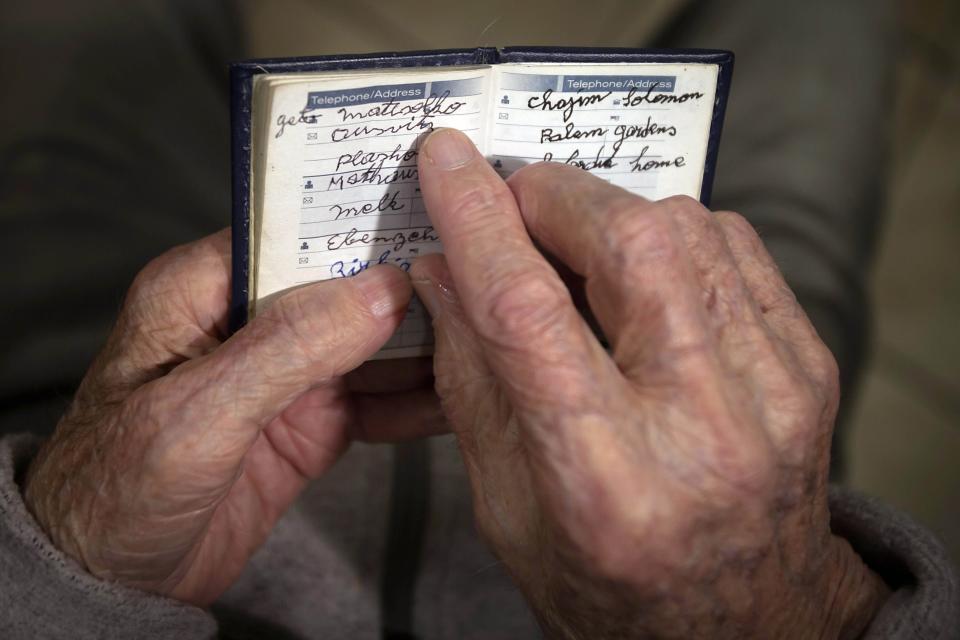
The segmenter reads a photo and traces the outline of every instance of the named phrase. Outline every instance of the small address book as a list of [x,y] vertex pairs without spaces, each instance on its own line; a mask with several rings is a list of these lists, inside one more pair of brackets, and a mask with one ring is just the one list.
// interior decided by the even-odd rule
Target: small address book
[[[231,65],[233,278],[231,320],[235,331],[284,291],[308,282],[351,276],[373,265],[387,263],[406,270],[416,256],[443,251],[420,197],[417,167],[417,145],[433,127],[451,127],[465,132],[504,178],[524,165],[544,160],[572,164],[651,200],[685,193],[708,205],[733,65],[731,52],[710,50],[583,49],[509,47],[245,61]],[[430,354],[433,338],[426,310],[414,299],[399,329],[375,358],[405,357]]]

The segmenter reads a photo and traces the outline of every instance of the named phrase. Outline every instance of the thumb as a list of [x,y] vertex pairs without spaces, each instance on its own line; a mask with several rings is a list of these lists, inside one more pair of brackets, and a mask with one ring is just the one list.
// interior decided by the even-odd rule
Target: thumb
[[419,257],[414,261],[410,272],[414,289],[431,315],[435,338],[434,361],[435,388],[447,417],[461,442],[461,450],[469,458],[476,449],[476,440],[486,435],[472,432],[467,426],[478,424],[480,415],[499,408],[500,404],[494,401],[496,394],[490,391],[497,386],[495,378],[486,361],[480,339],[469,323],[462,306],[445,258],[441,253]]
[[193,427],[189,445],[204,450],[202,440],[208,440],[220,459],[230,464],[239,460],[264,426],[306,391],[329,382],[357,367],[379,349],[398,327],[406,311],[412,292],[408,277],[401,270],[388,266],[375,266],[351,278],[325,281],[294,290],[281,297],[211,354],[185,363],[166,376],[153,382],[149,387],[163,387],[160,395],[179,408],[182,419],[177,421],[180,425],[203,425],[201,434]]

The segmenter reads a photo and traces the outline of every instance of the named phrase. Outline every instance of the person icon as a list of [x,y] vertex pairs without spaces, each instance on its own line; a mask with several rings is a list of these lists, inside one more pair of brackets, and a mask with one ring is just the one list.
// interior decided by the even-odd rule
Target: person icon
[[499,158],[497,159],[496,159],[493,166],[495,167],[493,168],[499,169],[503,167],[502,162]]
[[509,105],[510,103],[509,97],[507,95],[503,95],[503,96],[500,102],[505,105]]
[[307,180],[304,186],[305,191],[306,190],[310,190],[314,188],[314,186],[312,180]]
[[305,241],[301,243],[300,250],[302,251],[309,250],[309,246],[308,242]]

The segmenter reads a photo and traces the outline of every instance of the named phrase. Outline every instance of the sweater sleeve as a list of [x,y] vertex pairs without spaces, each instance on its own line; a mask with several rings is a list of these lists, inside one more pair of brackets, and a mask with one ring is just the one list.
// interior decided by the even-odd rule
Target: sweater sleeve
[[[34,436],[16,435],[0,439],[0,628],[5,629],[5,638],[138,638],[184,640],[216,637],[217,626],[213,617],[203,610],[169,599],[96,579],[55,548],[29,514],[22,499],[18,481],[40,442]],[[830,494],[831,524],[834,533],[847,539],[868,565],[884,579],[893,591],[864,634],[865,640],[915,640],[931,638],[960,638],[960,580],[943,546],[928,532],[896,509],[847,489],[833,487]]]
[[22,498],[18,482],[40,441],[33,436],[16,435],[0,438],[0,627],[3,637],[12,640],[31,638],[59,639],[130,638],[190,640],[215,637],[217,629],[214,619],[204,610],[172,600],[98,579],[87,573],[74,561],[56,549],[28,512]]
[[859,555],[889,586],[892,593],[875,617],[864,635],[864,640],[907,640],[960,638],[960,580],[946,550],[936,538],[904,514],[874,498],[861,495],[849,489],[833,487],[830,494],[831,526],[834,533],[847,539]]

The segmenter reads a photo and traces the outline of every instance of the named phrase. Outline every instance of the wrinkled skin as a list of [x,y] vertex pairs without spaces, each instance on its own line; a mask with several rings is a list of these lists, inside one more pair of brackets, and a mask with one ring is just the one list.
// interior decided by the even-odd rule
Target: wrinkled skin
[[[430,362],[364,362],[398,326],[411,294],[411,280],[396,268],[376,267],[350,279],[305,286],[286,294],[229,340],[225,340],[229,252],[226,232],[171,251],[150,264],[135,281],[108,344],[91,367],[69,411],[28,471],[25,502],[56,545],[95,575],[204,606],[217,598],[233,581],[308,480],[322,475],[354,440],[395,441],[454,429],[470,479],[479,529],[518,584],[550,638],[850,638],[858,636],[887,592],[846,542],[831,534],[826,493],[829,444],[838,401],[837,368],[749,224],[732,212],[712,214],[688,197],[651,203],[570,166],[532,165],[503,182],[461,133],[441,129],[426,139],[419,158],[423,195],[447,255],[419,258],[411,270],[413,286],[433,315],[437,338],[432,392]],[[557,269],[568,273],[611,345],[606,351],[582,317]]]
[[307,482],[323,474],[355,439],[379,441],[425,436],[445,428],[433,390],[429,361],[368,363],[345,378],[388,339],[402,318],[411,295],[409,279],[398,268],[377,267],[356,278],[306,286],[287,294],[225,343],[229,272],[229,234],[222,232],[165,254],[146,267],[133,284],[109,341],[88,372],[70,409],[29,469],[25,492],[26,504],[57,547],[79,561],[93,575],[200,605],[209,604],[227,589]]
[[[447,130],[432,134],[419,154],[421,185],[430,215],[447,255],[422,258],[411,271],[415,289],[432,314],[437,335],[435,370],[437,391],[457,437],[471,481],[478,527],[527,597],[549,636],[561,638],[781,638],[858,637],[885,596],[885,587],[843,540],[831,534],[826,492],[830,439],[838,403],[837,367],[750,225],[734,212],[713,214],[689,197],[649,202],[575,168],[546,163],[523,168],[504,183],[461,133]],[[611,345],[607,353],[579,313],[558,273],[534,246],[534,242],[582,280],[589,307]]]

